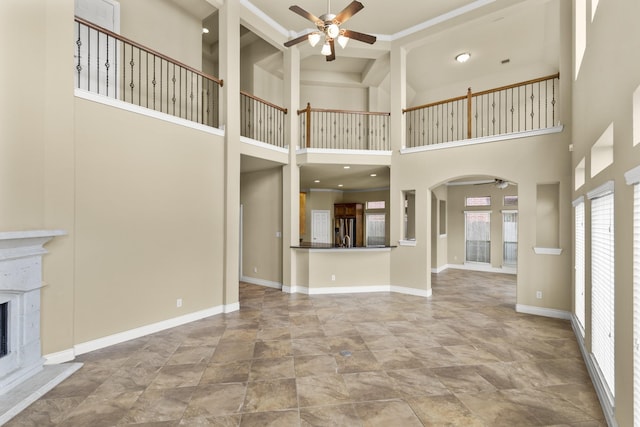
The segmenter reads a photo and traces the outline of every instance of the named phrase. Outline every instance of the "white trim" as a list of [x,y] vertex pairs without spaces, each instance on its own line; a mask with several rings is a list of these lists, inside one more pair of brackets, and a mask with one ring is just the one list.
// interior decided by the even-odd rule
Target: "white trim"
[[640,183],[640,166],[637,166],[628,171],[624,174],[626,182],[626,184],[630,185],[634,185]]
[[391,285],[390,288],[391,292],[422,297],[428,298],[432,296],[432,288],[426,289],[419,289],[406,287],[396,286]]
[[250,11],[276,31],[285,36],[290,36],[291,32],[278,23],[260,9],[254,5],[248,0],[240,0],[240,4],[246,7]]
[[[463,213],[483,213],[492,214],[493,211],[491,210],[464,210]],[[484,207],[486,206],[482,206],[480,207]],[[468,205],[467,207],[469,207]]]
[[256,285],[270,288],[279,289],[281,290],[283,287],[282,283],[270,281],[262,279],[245,276],[241,276],[240,279],[241,282],[245,282],[247,283]]
[[388,150],[372,150],[350,149],[331,149],[309,148],[296,149],[296,155],[311,154],[329,154],[352,155],[365,155],[388,156],[392,156],[392,151]]
[[241,310],[240,309],[240,303],[238,302],[237,302],[229,304],[223,306],[225,307],[223,309],[225,314],[228,313],[229,313]]
[[45,359],[44,365],[52,365],[59,364],[71,361],[75,359],[75,354],[73,348],[68,349],[57,352],[48,354],[43,356]]
[[399,240],[398,243],[399,246],[415,247],[417,244],[417,240]]
[[554,127],[543,129],[505,134],[493,136],[474,138],[463,140],[423,146],[407,148],[402,148],[400,151],[401,154],[408,154],[427,151],[479,144],[516,139],[563,132],[563,125],[559,125]]
[[567,320],[571,320],[572,314],[567,311],[542,307],[532,306],[520,304],[516,304],[516,312],[521,313],[547,317]]
[[587,193],[587,197],[590,201],[595,198],[602,197],[606,195],[614,192],[614,180],[610,180],[592,190]]
[[82,343],[74,345],[74,354],[78,355],[93,351],[158,332],[208,317],[226,312],[234,311],[236,310],[229,310],[237,305],[236,311],[239,309],[239,303],[235,303],[227,306],[218,306],[184,315],[147,325],[125,331]]
[[432,297],[432,289],[424,290],[420,289],[389,285],[360,286],[342,287],[315,287],[311,288],[304,286],[290,286],[284,285],[282,288],[283,292],[290,293],[298,293],[310,295],[324,295],[341,294],[364,293],[371,293],[388,292],[404,294],[422,297]]
[[244,136],[240,136],[240,142],[257,147],[271,150],[285,154],[289,154],[289,149],[287,148],[280,147]]
[[573,207],[575,207],[579,205],[580,204],[584,203],[584,196],[582,195],[580,196],[574,200],[572,202]]
[[533,247],[533,250],[535,254],[540,255],[556,255],[556,256],[561,254],[563,250],[562,248],[553,248],[537,247]]
[[517,209],[509,209],[511,210],[503,209],[505,210],[500,210],[500,213],[508,213],[506,214],[516,213],[517,215],[518,211]]
[[597,365],[593,359],[591,354],[587,352],[582,334],[580,333],[581,329],[580,323],[572,313],[571,318],[571,322],[581,354],[594,387],[607,422],[607,425],[611,427],[617,427],[618,425],[615,419],[615,411],[606,387],[602,384],[601,377],[598,376],[598,370]]
[[445,268],[474,271],[483,272],[490,272],[508,274],[517,274],[517,269],[513,267],[504,267],[506,266],[498,267],[494,267],[489,264],[484,264],[467,263],[463,264],[447,264]]
[[446,264],[444,265],[436,268],[432,268],[431,271],[433,273],[438,274],[448,269],[448,264]]
[[175,124],[202,131],[206,133],[222,136],[226,135],[224,130],[200,124],[195,122],[157,111],[125,102],[109,97],[97,94],[80,89],[74,88],[74,95],[79,98],[128,111]]

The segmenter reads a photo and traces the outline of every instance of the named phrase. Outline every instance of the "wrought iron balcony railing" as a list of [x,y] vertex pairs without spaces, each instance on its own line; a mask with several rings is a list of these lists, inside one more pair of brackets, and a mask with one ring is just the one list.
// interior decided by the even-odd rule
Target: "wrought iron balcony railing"
[[208,75],[142,45],[80,18],[75,17],[75,37],[75,87],[209,126],[219,127],[219,90],[223,83],[220,79]]
[[313,109],[308,103],[306,108],[298,111],[300,126],[300,146],[308,148],[367,150],[390,150],[390,134],[389,125],[390,113],[323,109]]
[[250,138],[279,147],[285,148],[285,116],[287,113],[287,109],[276,105],[243,91],[240,92],[241,114],[241,135]]
[[460,140],[529,131],[554,127],[559,121],[557,105],[559,90],[559,73],[549,76],[475,93],[469,88],[467,95],[409,108],[402,110],[406,115],[406,148],[438,144]]

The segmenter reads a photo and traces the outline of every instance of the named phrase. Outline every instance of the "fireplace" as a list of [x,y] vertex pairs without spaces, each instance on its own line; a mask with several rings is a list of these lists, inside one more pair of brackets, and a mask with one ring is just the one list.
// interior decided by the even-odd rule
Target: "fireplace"
[[8,354],[8,319],[9,303],[5,302],[0,305],[0,359]]

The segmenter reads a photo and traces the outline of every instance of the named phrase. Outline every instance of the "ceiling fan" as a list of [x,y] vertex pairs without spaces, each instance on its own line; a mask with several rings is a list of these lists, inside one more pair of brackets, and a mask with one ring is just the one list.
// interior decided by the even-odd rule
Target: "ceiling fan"
[[306,40],[314,47],[324,35],[325,41],[322,48],[321,53],[326,56],[326,61],[332,61],[336,59],[334,42],[336,39],[342,48],[346,47],[348,40],[352,39],[371,44],[375,43],[376,37],[374,36],[350,30],[340,28],[340,26],[358,12],[364,8],[363,4],[358,1],[353,1],[339,13],[335,15],[331,13],[330,0],[328,0],[327,13],[317,17],[298,6],[294,5],[289,7],[290,10],[314,23],[317,27],[317,31],[313,31],[303,35],[284,43],[284,47],[290,47]]
[[496,188],[503,189],[507,188],[510,185],[514,185],[516,184],[502,179],[496,178],[495,179],[482,182],[477,182],[473,184],[476,185],[482,185],[491,184],[495,186]]

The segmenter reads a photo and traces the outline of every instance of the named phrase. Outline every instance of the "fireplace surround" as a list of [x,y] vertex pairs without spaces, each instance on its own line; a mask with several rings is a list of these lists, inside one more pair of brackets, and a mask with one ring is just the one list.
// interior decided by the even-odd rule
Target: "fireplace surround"
[[45,367],[41,351],[40,324],[40,293],[43,286],[42,275],[42,256],[47,253],[43,245],[55,237],[67,234],[60,230],[33,230],[25,231],[0,232],[0,316],[2,321],[0,326],[5,333],[1,334],[0,341],[0,426],[46,392],[77,370],[82,364],[74,364]]

